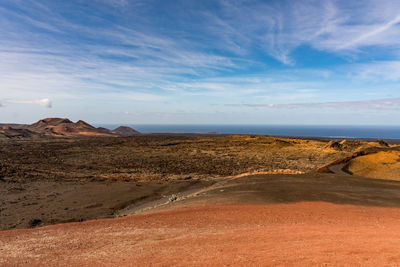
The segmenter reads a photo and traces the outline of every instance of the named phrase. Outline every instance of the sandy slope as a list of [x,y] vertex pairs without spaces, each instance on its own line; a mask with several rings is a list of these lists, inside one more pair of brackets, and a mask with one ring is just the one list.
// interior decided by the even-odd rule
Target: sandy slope
[[67,266],[140,266],[195,265],[199,266],[214,265],[259,265],[296,266],[325,265],[358,266],[394,266],[400,264],[400,231],[400,213],[398,209],[329,204],[322,202],[302,202],[293,204],[237,205],[212,206],[151,214],[135,215],[123,218],[57,225],[36,229],[8,231],[0,232],[0,265],[44,266],[48,265]]
[[400,180],[400,151],[383,151],[376,153],[355,158],[344,167],[349,171],[354,174],[366,177],[380,179],[385,179]]

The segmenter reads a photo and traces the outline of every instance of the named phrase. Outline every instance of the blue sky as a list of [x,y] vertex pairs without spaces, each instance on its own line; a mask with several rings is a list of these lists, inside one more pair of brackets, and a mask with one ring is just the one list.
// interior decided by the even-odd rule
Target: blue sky
[[67,117],[73,120],[83,119],[92,123],[243,124],[289,124],[398,125],[400,114],[400,1],[378,1],[290,0],[286,1],[234,0],[1,0],[0,5],[0,121],[30,123],[44,117]]

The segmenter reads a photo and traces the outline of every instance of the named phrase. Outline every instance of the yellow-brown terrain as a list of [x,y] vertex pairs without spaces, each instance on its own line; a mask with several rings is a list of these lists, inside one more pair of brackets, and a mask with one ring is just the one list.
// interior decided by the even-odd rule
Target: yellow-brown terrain
[[[128,129],[120,128],[120,134],[108,133],[104,136],[87,136],[88,127],[84,122],[51,121],[52,128],[47,120],[45,128],[41,122],[29,128],[2,126],[4,132],[16,129],[37,133],[33,136],[9,135],[0,141],[0,235],[0,265],[8,266],[71,265],[127,266],[148,265],[309,265],[365,265],[400,264],[399,239],[395,233],[400,224],[399,147],[394,144],[388,145],[382,141],[328,140],[289,138],[254,135],[210,136],[195,136],[141,135],[122,137],[123,133],[134,133]],[[46,132],[51,132],[57,136],[46,136]],[[79,133],[70,136],[64,132]]]
[[378,179],[385,179],[400,180],[400,151],[382,151],[375,153],[358,157],[351,160],[345,167],[345,169],[352,173],[360,176]]

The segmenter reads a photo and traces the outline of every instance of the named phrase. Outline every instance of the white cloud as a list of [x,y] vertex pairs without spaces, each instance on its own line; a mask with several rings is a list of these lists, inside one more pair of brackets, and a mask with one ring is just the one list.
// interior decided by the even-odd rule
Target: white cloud
[[38,100],[36,103],[42,106],[44,106],[50,108],[52,107],[52,101],[50,99],[46,98],[44,99]]
[[50,99],[46,98],[38,100],[12,100],[8,99],[4,101],[8,103],[21,104],[36,104],[44,107],[51,108],[52,106],[52,101]]

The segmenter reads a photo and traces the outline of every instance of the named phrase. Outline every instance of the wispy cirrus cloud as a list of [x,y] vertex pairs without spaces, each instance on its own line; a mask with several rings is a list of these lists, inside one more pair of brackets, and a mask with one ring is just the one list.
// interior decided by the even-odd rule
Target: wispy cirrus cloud
[[[56,31],[60,33],[61,38],[55,38],[48,32],[33,33],[30,29],[21,28],[17,22],[13,23],[8,22],[8,29],[4,31],[6,38],[0,38],[0,55],[2,59],[0,65],[3,93],[10,97],[14,97],[22,91],[34,94],[40,93],[44,95],[81,97],[93,92],[103,96],[103,91],[115,91],[115,95],[123,96],[124,90],[127,97],[137,101],[158,101],[166,98],[161,85],[181,79],[185,76],[200,76],[238,68],[238,64],[235,59],[208,52],[192,49],[173,38],[149,31],[141,31],[125,25],[119,25],[89,14],[88,18],[107,22],[107,26],[101,27],[78,23],[62,16],[57,11],[45,6],[30,5],[17,1],[17,6],[26,12],[16,12],[0,6],[0,12],[16,20],[23,19],[32,26],[45,30],[50,30],[43,26],[49,25],[52,32]],[[78,36],[84,36],[86,41],[79,40],[76,46],[73,42],[66,43],[72,36],[74,40]],[[37,17],[34,8],[38,8],[48,16]],[[125,1],[106,1],[112,4],[131,4]],[[25,38],[16,32],[26,33]],[[47,40],[44,46],[42,39]]]
[[[170,1],[154,0],[124,0],[64,1],[5,0],[0,2],[0,92],[3,97],[9,99],[51,99],[57,103],[57,107],[75,105],[85,110],[89,105],[101,112],[104,106],[113,111],[152,108],[157,109],[151,114],[171,112],[175,104],[192,109],[193,114],[212,103],[223,111],[224,103],[250,103],[241,106],[265,106],[259,103],[268,103],[287,110],[300,106],[302,101],[317,107],[342,108],[338,96],[343,92],[355,108],[372,107],[379,110],[379,101],[363,105],[356,99],[366,99],[368,93],[375,93],[381,98],[398,96],[400,70],[400,18],[398,14],[400,2],[391,0],[344,1],[340,0],[308,0],[304,1],[280,0],[265,1],[257,0],[207,0],[203,1],[185,0]],[[385,105],[394,111],[394,103]],[[10,115],[13,105],[6,105]]]
[[[391,28],[396,26],[400,21],[400,15],[399,15],[388,21],[381,24],[376,25],[371,29],[361,33],[361,34],[354,39],[351,40],[337,47],[338,50],[344,49],[352,47],[358,47],[356,46],[361,45],[365,42],[385,32],[385,31],[389,31]],[[398,32],[398,29],[396,29],[396,32]]]
[[272,1],[268,2],[254,1],[221,1],[223,8],[219,16],[214,15],[214,24],[219,25],[214,27],[216,36],[221,32],[226,45],[240,43],[241,50],[245,49],[250,50],[255,47],[264,51],[271,56],[285,64],[291,65],[295,64],[295,58],[291,55],[294,50],[303,45],[310,46],[318,50],[347,55],[357,53],[362,49],[372,46],[389,47],[398,46],[400,42],[397,37],[400,31],[400,18],[397,11],[400,7],[400,2],[388,0],[380,1],[371,1],[356,2],[327,0],[319,1],[308,0],[310,1]]
[[326,102],[313,102],[295,103],[273,104],[226,104],[229,106],[238,107],[242,106],[243,107],[266,108],[285,109],[296,109],[300,108],[305,109],[313,108],[322,109],[326,108],[335,109],[344,109],[367,110],[400,110],[400,98],[388,98],[384,99],[367,100],[359,101],[348,101]]
[[122,8],[127,6],[129,2],[127,1],[129,0],[99,0],[100,2],[111,5],[113,6]]
[[346,67],[347,71],[352,74],[353,77],[360,80],[369,81],[380,82],[384,81],[397,82],[400,80],[400,60],[394,60],[390,61],[378,61],[366,63],[356,64],[350,67]]

